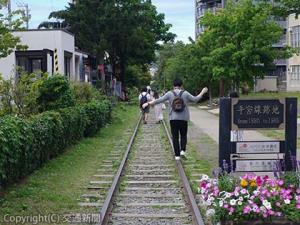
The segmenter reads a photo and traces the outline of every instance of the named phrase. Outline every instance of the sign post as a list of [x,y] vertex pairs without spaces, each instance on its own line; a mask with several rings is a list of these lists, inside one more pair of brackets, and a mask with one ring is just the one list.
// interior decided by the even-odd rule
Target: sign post
[[[237,172],[256,172],[273,171],[279,168],[278,164],[284,165],[286,170],[291,170],[295,169],[294,163],[296,158],[297,124],[297,98],[275,99],[256,99],[220,98],[220,116],[219,139],[219,165],[222,169],[224,162],[231,165],[229,170],[233,170]],[[285,140],[276,141],[231,142],[230,137],[231,130],[258,130],[260,129],[281,130],[285,130]]]

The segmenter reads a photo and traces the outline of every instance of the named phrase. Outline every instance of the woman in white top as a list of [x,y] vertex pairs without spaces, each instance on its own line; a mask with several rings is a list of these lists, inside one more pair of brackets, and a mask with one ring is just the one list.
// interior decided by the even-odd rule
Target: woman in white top
[[[154,107],[155,111],[156,122],[159,123],[163,120],[163,112],[162,114],[163,107],[163,103],[158,103],[160,104],[156,104]],[[154,95],[153,96],[155,100],[158,99],[159,99],[159,95],[158,92],[154,92]]]

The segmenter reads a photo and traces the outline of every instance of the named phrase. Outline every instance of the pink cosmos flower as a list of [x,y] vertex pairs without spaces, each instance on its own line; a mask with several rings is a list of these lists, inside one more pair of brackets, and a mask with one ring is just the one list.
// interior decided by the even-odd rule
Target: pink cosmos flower
[[258,186],[262,186],[263,182],[263,181],[259,175],[256,179],[256,182]]
[[228,209],[229,205],[228,204],[224,204],[224,206],[222,206],[226,209]]
[[268,210],[268,214],[270,215],[274,215],[275,214],[273,210]]
[[284,182],[283,180],[277,180],[277,184],[280,186],[283,186]]
[[300,209],[300,204],[297,204],[296,207],[298,209]]
[[251,209],[248,205],[243,208],[243,213],[246,214],[250,214]]

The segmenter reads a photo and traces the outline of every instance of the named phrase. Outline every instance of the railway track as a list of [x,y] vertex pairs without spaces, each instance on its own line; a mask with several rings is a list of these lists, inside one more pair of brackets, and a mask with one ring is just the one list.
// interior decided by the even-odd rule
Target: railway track
[[[86,200],[79,203],[82,207],[92,207],[101,208],[100,212],[102,219],[97,225],[172,225],[204,225],[202,218],[183,168],[180,161],[175,161],[170,147],[171,141],[167,127],[164,122],[164,128],[160,125],[155,123],[154,114],[150,112],[148,124],[140,125],[141,117],[138,121],[125,153],[121,150],[117,148],[112,154],[109,159],[105,161],[102,167],[94,177],[99,179],[95,179],[90,182],[89,193],[81,197]],[[123,154],[123,159],[119,156]],[[166,136],[168,140],[166,143]]]

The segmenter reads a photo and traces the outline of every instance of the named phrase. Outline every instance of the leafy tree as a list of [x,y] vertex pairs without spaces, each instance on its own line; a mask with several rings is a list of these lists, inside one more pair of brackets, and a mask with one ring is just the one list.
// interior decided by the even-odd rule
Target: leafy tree
[[26,48],[26,46],[20,44],[20,38],[12,35],[11,30],[16,30],[21,28],[25,19],[21,10],[20,10],[13,12],[9,15],[5,15],[1,13],[2,11],[3,13],[3,9],[7,4],[7,0],[0,0],[0,59],[1,58],[5,57],[12,53],[14,49],[21,50]]
[[157,52],[155,61],[158,69],[156,74],[154,78],[154,83],[151,85],[153,86],[157,89],[163,90],[167,88],[167,87],[171,85],[170,81],[171,79],[165,74],[166,70],[167,62],[169,59],[174,57],[179,54],[179,53],[183,48],[184,50],[185,45],[183,42],[179,41],[180,42],[172,43],[166,43],[160,46],[159,50]]
[[174,39],[175,35],[169,32],[171,25],[164,23],[164,14],[157,14],[156,7],[152,5],[151,0],[85,0],[83,1],[79,0],[74,4],[70,4],[65,10],[51,13],[49,18],[53,17],[61,19],[69,26],[69,30],[76,35],[76,42],[77,46],[84,50],[94,54],[102,59],[105,51],[109,53],[109,59],[112,66],[114,75],[124,82],[126,69],[129,62],[134,64],[143,65],[154,60],[154,54],[155,50],[158,46],[157,42],[160,41],[168,42]]
[[22,116],[26,116],[37,113],[38,111],[37,99],[39,91],[39,86],[43,83],[46,78],[47,80],[47,74],[29,74],[20,71],[21,75],[17,80],[12,78],[5,80],[0,77],[0,115],[11,114],[16,114]]
[[133,65],[129,65],[127,71],[126,70],[125,83],[130,87],[136,87],[140,89],[141,87],[149,85],[151,80],[151,76],[149,71],[149,67],[147,66]]
[[[204,57],[204,62],[209,66],[213,76],[213,79],[217,80],[226,81],[238,90],[240,82],[253,82],[255,77],[263,78],[268,71],[274,68],[274,60],[280,58],[287,58],[292,54],[288,47],[282,49],[274,48],[272,45],[280,40],[283,34],[283,29],[271,19],[272,15],[272,5],[264,1],[254,4],[252,0],[241,0],[236,3],[229,1],[224,9],[220,10],[215,14],[207,12],[201,20],[202,25],[206,27],[204,34],[200,36],[200,40],[206,46],[210,48],[208,55]],[[222,90],[221,95],[224,95],[224,90]]]
[[286,17],[291,14],[295,14],[297,19],[300,13],[300,1],[298,0],[276,0],[277,3],[279,3],[278,5],[274,7],[275,11],[275,14]]
[[213,82],[212,76],[207,69],[207,65],[202,62],[202,58],[206,55],[207,47],[200,42],[191,41],[190,45],[180,42],[163,45],[157,55],[157,59],[156,63],[158,68],[158,70],[154,78],[154,83],[150,85],[155,89],[161,90],[171,88],[173,83],[174,78],[181,78],[184,83],[184,88],[195,94],[204,86],[212,86]]
[[59,75],[55,75],[50,77],[49,77],[41,83],[41,84],[38,89],[37,103],[39,108],[40,113],[41,112],[51,110],[68,107],[76,105],[75,104],[75,99],[74,92],[71,91],[70,84],[68,80],[63,76]]

